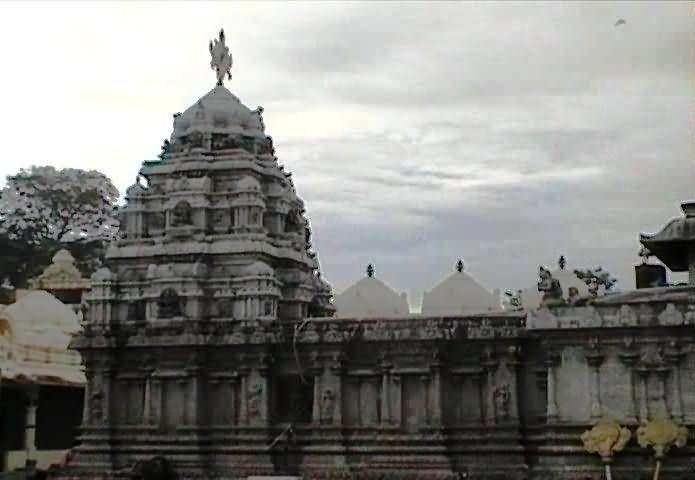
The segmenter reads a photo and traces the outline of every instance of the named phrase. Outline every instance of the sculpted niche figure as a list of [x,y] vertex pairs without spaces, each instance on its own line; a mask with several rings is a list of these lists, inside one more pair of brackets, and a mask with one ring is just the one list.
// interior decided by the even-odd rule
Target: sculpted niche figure
[[502,419],[506,419],[509,417],[510,409],[510,393],[508,385],[504,384],[495,388],[494,394],[495,406],[498,420]]
[[333,422],[333,418],[335,406],[335,395],[331,389],[326,389],[323,393],[322,399],[321,410],[321,423],[325,423],[329,424]]
[[161,293],[158,304],[158,318],[170,318],[182,316],[182,311],[179,297],[176,291],[172,289],[166,289]]
[[190,225],[192,221],[191,207],[189,203],[185,201],[180,201],[174,208],[172,212],[172,226],[181,226]]
[[92,395],[90,399],[90,405],[89,409],[90,417],[93,423],[101,423],[103,420],[103,406],[102,401],[103,395],[101,391],[99,390]]
[[248,394],[248,413],[250,417],[256,417],[260,412],[260,404],[261,398],[262,388],[260,384],[256,383],[251,388]]

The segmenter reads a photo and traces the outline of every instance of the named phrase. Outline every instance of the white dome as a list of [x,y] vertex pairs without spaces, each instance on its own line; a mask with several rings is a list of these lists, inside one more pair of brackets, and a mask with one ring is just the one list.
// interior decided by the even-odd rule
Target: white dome
[[500,299],[482,286],[468,273],[461,271],[452,274],[423,295],[422,314],[427,315],[450,315],[476,313],[501,310]]
[[246,276],[274,276],[274,271],[269,265],[264,262],[260,261],[256,261],[245,267],[243,271]]
[[68,349],[72,334],[80,329],[78,317],[70,308],[45,291],[35,290],[26,294],[13,304],[0,311],[0,365],[2,365],[2,378],[19,379],[40,384],[85,384],[85,379],[79,353]]
[[61,249],[52,257],[52,262],[56,264],[73,264],[75,260],[71,253],[66,249]]
[[71,334],[80,330],[79,319],[72,309],[61,302],[48,292],[41,290],[36,290],[28,293],[13,304],[6,307],[0,315],[8,321],[14,336],[18,341],[27,345],[38,345],[51,346],[57,348],[67,348]]
[[173,137],[182,137],[193,131],[227,134],[240,134],[260,138],[265,138],[264,130],[259,112],[251,110],[242,104],[239,99],[223,86],[218,85],[180,115],[175,117]]
[[380,280],[374,277],[365,277],[342,292],[334,296],[334,305],[336,309],[336,316],[343,317],[372,317],[408,315],[410,313],[406,293],[399,294]]

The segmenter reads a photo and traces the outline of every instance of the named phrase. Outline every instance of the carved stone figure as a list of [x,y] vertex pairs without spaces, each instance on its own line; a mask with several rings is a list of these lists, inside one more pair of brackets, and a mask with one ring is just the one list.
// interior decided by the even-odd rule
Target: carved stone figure
[[541,266],[539,269],[539,276],[540,280],[538,283],[538,291],[544,292],[541,304],[548,307],[553,306],[557,306],[565,304],[565,301],[563,297],[563,292],[559,281],[553,278],[551,272]]
[[99,389],[91,396],[89,410],[90,418],[93,423],[100,423],[104,420],[103,403],[103,394]]
[[170,318],[182,316],[182,310],[179,296],[174,289],[166,289],[161,294],[158,303],[158,318]]
[[185,201],[180,201],[174,208],[172,212],[172,226],[181,226],[190,225],[192,221],[191,207],[189,203]]
[[333,422],[333,418],[335,406],[335,396],[334,392],[330,389],[325,389],[321,401],[321,422],[324,423],[329,423],[329,424]]
[[510,414],[510,402],[511,398],[509,386],[506,384],[495,387],[494,394],[495,406],[498,419],[507,419]]
[[254,417],[260,414],[260,407],[262,388],[260,384],[256,383],[251,386],[247,397],[248,403],[247,402],[248,413],[250,417]]

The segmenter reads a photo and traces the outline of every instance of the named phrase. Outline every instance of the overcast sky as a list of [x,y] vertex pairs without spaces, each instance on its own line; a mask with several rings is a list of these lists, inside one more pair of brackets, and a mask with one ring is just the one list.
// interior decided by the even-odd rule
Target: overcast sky
[[[131,184],[142,160],[156,158],[163,139],[171,134],[172,113],[182,111],[215,85],[206,44],[223,26],[234,58],[233,79],[227,86],[250,108],[263,105],[266,128],[307,207],[322,268],[338,292],[363,276],[367,262],[374,262],[377,277],[415,297],[443,278],[461,256],[468,271],[489,288],[521,288],[535,283],[539,264],[553,266],[561,253],[572,267],[601,265],[619,277],[619,288],[632,288],[639,232],[655,232],[671,217],[680,215],[679,202],[692,196],[694,181],[693,121],[692,2],[437,3],[283,2],[239,3],[0,3],[1,74],[0,79],[0,128],[4,137],[0,176],[33,164],[96,169],[110,176],[121,191]],[[622,17],[627,24],[613,26]]]

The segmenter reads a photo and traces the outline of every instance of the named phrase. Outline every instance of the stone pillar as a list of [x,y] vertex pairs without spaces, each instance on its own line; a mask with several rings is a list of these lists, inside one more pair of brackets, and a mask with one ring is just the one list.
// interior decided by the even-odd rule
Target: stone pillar
[[494,425],[496,421],[495,402],[495,374],[498,366],[498,362],[490,356],[483,364],[486,374],[485,424],[489,425]]
[[237,423],[237,418],[236,414],[237,406],[236,394],[238,379],[232,378],[223,383],[227,389],[229,397],[228,403],[223,403],[222,407],[229,409],[229,424],[233,425]]
[[675,343],[672,343],[668,349],[665,352],[664,356],[666,360],[671,366],[672,388],[670,396],[671,398],[671,416],[674,421],[681,423],[685,421],[682,404],[681,377],[680,364],[685,355]]
[[341,361],[336,361],[330,369],[334,377],[334,411],[333,424],[340,427],[343,421],[342,415],[343,403],[342,396],[343,392],[342,385],[342,377],[344,372],[344,368]]
[[647,392],[648,385],[649,369],[643,366],[639,366],[637,370],[640,380],[640,389],[639,412],[639,418],[640,422],[646,423],[649,419],[648,400],[648,390]]
[[656,368],[656,372],[658,376],[659,388],[658,397],[660,405],[660,413],[668,417],[669,413],[668,405],[666,399],[666,378],[670,370],[664,365],[660,365]]
[[430,424],[430,402],[429,387],[430,379],[428,374],[424,374],[420,377],[423,384],[423,401],[424,405],[423,412],[423,417],[424,425],[426,426]]
[[619,353],[619,357],[622,363],[625,365],[627,373],[626,377],[628,384],[628,394],[625,421],[632,423],[637,421],[639,414],[635,400],[635,378],[634,367],[638,359],[638,353],[630,350]]
[[602,412],[600,389],[600,367],[603,362],[604,357],[599,348],[597,341],[594,340],[585,355],[590,371],[590,415],[592,420],[597,420],[601,418]]
[[91,368],[85,368],[85,376],[87,380],[85,386],[84,390],[83,399],[82,428],[84,428],[92,424],[93,420],[90,415],[90,410],[92,391],[93,387],[92,386],[93,382],[95,382],[96,371]]
[[27,460],[35,460],[36,445],[35,441],[36,431],[36,412],[38,407],[39,397],[39,391],[37,387],[32,386],[27,390],[28,402],[27,409],[25,415],[25,440],[24,445],[26,452]]
[[[472,380],[477,391],[479,412],[479,419],[482,425],[486,420],[486,398],[484,386],[485,382],[485,377],[484,372],[476,372],[471,375]],[[462,387],[465,393],[465,383]]]
[[151,395],[152,401],[149,425],[154,425],[158,426],[161,424],[162,414],[162,402],[163,398],[162,379],[153,374],[151,378]]
[[187,380],[183,377],[179,377],[176,381],[179,388],[178,396],[180,394],[181,416],[183,425],[189,425],[188,420],[190,415],[188,406],[187,397]]
[[555,369],[559,362],[560,358],[556,352],[548,352],[545,359],[545,364],[547,371],[546,375],[547,379],[546,393],[547,395],[547,402],[546,419],[547,423],[553,423],[557,421],[559,412],[558,411],[557,398],[556,373]]
[[249,420],[248,413],[247,403],[248,387],[248,382],[249,368],[241,368],[240,371],[240,389],[239,396],[240,400],[239,423],[241,425],[248,425]]
[[144,386],[142,423],[145,425],[150,425],[152,420],[151,411],[152,400],[151,396],[152,380],[152,372],[148,370],[145,374]]
[[111,411],[112,401],[112,385],[116,372],[114,367],[109,362],[107,364],[102,372],[103,406],[103,419],[102,421],[103,425],[112,425],[112,416],[113,412]]
[[320,425],[321,421],[321,393],[322,387],[321,376],[321,372],[319,368],[315,368],[311,372],[314,378],[313,393],[312,418],[312,423],[315,425]]
[[396,374],[397,375],[391,375],[391,379],[393,386],[393,392],[394,396],[393,400],[392,419],[392,424],[399,427],[402,425],[402,391],[401,376]]
[[507,357],[505,361],[508,371],[511,377],[509,380],[509,407],[508,411],[509,419],[514,422],[518,422],[519,416],[519,401],[518,370],[520,363],[519,359],[520,351],[520,347],[514,345],[507,348]]
[[437,355],[436,355],[430,367],[432,374],[431,390],[432,394],[431,399],[431,410],[432,408],[431,424],[435,427],[442,427],[442,405],[441,396],[442,392],[441,377],[442,366]]
[[199,426],[200,420],[199,415],[200,411],[199,394],[200,385],[199,380],[200,369],[196,365],[186,368],[187,377],[188,377],[187,388],[188,396],[185,398],[187,418],[187,424],[191,426]]
[[390,365],[386,363],[382,363],[381,368],[382,375],[381,390],[381,415],[380,422],[383,427],[391,423],[390,402],[390,397],[389,392],[390,388]]

